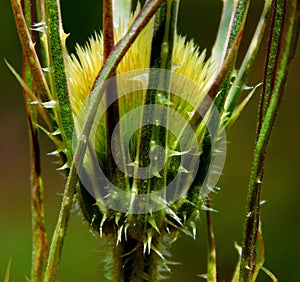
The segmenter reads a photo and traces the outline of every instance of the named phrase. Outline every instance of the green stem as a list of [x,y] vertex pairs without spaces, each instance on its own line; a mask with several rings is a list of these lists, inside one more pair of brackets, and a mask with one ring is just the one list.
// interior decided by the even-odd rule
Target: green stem
[[[150,64],[150,68],[161,68],[161,58],[162,48],[165,32],[166,24],[167,2],[166,0],[163,0],[161,6],[155,15],[154,25],[153,30],[153,37],[151,47]],[[143,114],[142,120],[146,121],[150,119],[149,124],[142,127],[140,135],[138,144],[138,148],[136,160],[138,164],[137,171],[141,167],[148,167],[150,162],[149,156],[150,148],[151,143],[155,128],[154,123],[154,112],[149,112],[145,115]],[[149,193],[150,187],[150,182],[149,180],[152,176],[148,175],[147,179],[138,179],[136,176],[135,181],[136,179],[137,183],[132,185],[137,187],[139,193]],[[157,91],[156,89],[148,89],[145,96],[144,104],[147,105],[155,104]],[[157,75],[157,72],[152,72],[150,69],[149,78],[149,83],[158,87],[158,84],[160,79]],[[159,143],[159,139],[154,140],[158,146]]]
[[[259,221],[261,185],[263,174],[264,158],[267,146],[269,142],[271,133],[282,97],[290,64],[295,52],[299,30],[300,20],[300,1],[294,0],[291,5],[288,28],[285,47],[282,53],[282,58],[280,62],[275,81],[274,88],[268,88],[269,93],[266,93],[270,98],[268,106],[263,120],[258,120],[262,125],[258,127],[257,136],[257,141],[255,146],[251,172],[247,198],[246,215],[244,225],[243,243],[240,273],[240,281],[246,282],[251,281],[255,266],[255,257],[257,233]],[[280,50],[280,42],[278,42],[277,50],[273,51],[276,53]],[[281,26],[281,21],[277,21],[274,26]],[[272,57],[275,53],[271,53],[267,55]],[[271,32],[271,37],[275,34]]]
[[73,126],[73,118],[69,98],[69,92],[66,75],[65,66],[63,43],[66,39],[66,35],[64,34],[62,24],[60,10],[60,4],[59,0],[46,0],[46,12],[48,20],[47,25],[49,29],[50,35],[49,44],[50,42],[50,58],[53,69],[54,77],[54,84],[58,102],[56,114],[58,115],[58,127],[67,150],[67,158],[68,164],[70,167],[71,161],[72,141],[74,124]]
[[[51,61],[50,54],[51,56],[49,39],[50,33],[49,35],[49,30],[47,27],[47,23],[45,7],[45,0],[35,0],[37,22],[34,26],[33,24],[33,29],[38,31],[39,33],[40,45],[41,63],[45,69],[44,73],[50,89],[51,93],[55,93],[54,73],[51,70]],[[54,99],[50,97],[49,97],[49,99]]]
[[221,19],[219,24],[219,28],[217,34],[216,40],[212,50],[212,60],[219,65],[219,66],[218,70],[223,64],[227,53],[229,40],[231,33],[234,18],[233,16],[234,12],[233,12],[236,8],[236,3],[234,3],[234,0],[223,1],[223,6]]
[[237,3],[236,9],[234,11],[234,15],[233,20],[231,33],[229,41],[228,50],[231,48],[238,35],[239,34],[241,29],[244,29],[244,26],[246,21],[248,10],[250,4],[250,0],[238,0]]
[[286,5],[283,1],[279,1],[275,0],[274,3],[274,7],[271,24],[272,36],[270,36],[268,44],[267,54],[272,54],[272,56],[266,56],[265,68],[264,73],[264,80],[262,92],[261,97],[261,101],[260,106],[259,115],[258,132],[260,129],[260,127],[266,113],[270,100],[270,95],[273,90],[276,76],[276,71],[278,64],[280,50],[279,45],[282,39],[282,31],[284,27],[284,18],[286,11]]
[[70,217],[73,201],[73,197],[75,190],[77,182],[77,177],[74,162],[71,167],[64,192],[58,219],[54,232],[51,243],[49,257],[45,274],[44,282],[52,282],[57,281],[58,271],[59,266],[61,258],[64,241],[67,230],[69,223]]
[[[217,270],[216,251],[216,246],[214,232],[213,228],[212,215],[210,210],[206,211],[207,228],[208,236],[208,256],[207,275],[207,281],[210,282],[216,282],[217,280]],[[210,199],[206,204],[209,209],[210,207]]]
[[266,28],[266,23],[272,3],[272,0],[266,0],[265,3],[264,8],[255,32],[247,52],[240,68],[237,76],[234,81],[232,86],[231,86],[225,102],[224,108],[228,114],[228,118],[231,116],[238,102],[240,96],[244,89],[245,84],[249,74],[251,70],[262,39],[264,34],[265,26]]
[[[26,91],[24,88],[24,98],[27,114],[29,134],[31,159],[31,192],[32,232],[32,254],[31,277],[32,281],[42,281],[42,277],[48,258],[48,241],[45,229],[44,210],[44,201],[43,184],[41,174],[40,149],[38,139],[38,133],[36,125],[37,121],[37,115],[36,110],[31,104]],[[28,27],[32,26],[34,22],[34,5],[32,0],[27,1],[22,1],[22,4],[26,22]],[[23,80],[28,86],[32,88],[34,87],[33,78],[31,75],[26,57],[23,53],[23,61],[22,72]],[[34,41],[34,33],[32,30],[31,36]]]

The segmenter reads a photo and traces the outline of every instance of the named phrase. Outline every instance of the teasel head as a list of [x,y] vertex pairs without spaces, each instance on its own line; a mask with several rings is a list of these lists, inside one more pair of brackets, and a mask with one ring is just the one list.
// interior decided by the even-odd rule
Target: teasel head
[[[112,95],[116,87],[117,99],[108,105],[105,100],[114,99],[107,96],[100,105],[103,115],[97,115],[94,138],[91,142],[95,153],[83,161],[93,163],[84,165],[81,181],[85,182],[78,186],[77,196],[83,215],[93,229],[111,241],[113,250],[119,263],[113,262],[114,267],[119,264],[119,269],[112,269],[111,273],[123,273],[122,277],[113,280],[140,279],[152,281],[153,277],[159,277],[160,270],[169,271],[166,250],[176,239],[180,232],[196,238],[196,222],[199,218],[201,210],[206,208],[206,196],[215,188],[211,185],[206,192],[202,187],[212,158],[212,145],[206,133],[206,123],[212,114],[219,114],[208,93],[216,77],[218,67],[217,63],[206,57],[206,51],[201,52],[195,43],[177,34],[175,28],[169,36],[156,29],[157,18],[149,22],[123,57],[116,70],[115,77],[109,80],[105,95]],[[99,71],[105,60],[104,51],[105,35],[96,33],[84,47],[77,45],[76,54],[68,56],[67,73],[70,89],[70,99],[75,122],[75,129],[80,133],[82,129],[82,121],[88,108],[88,97],[92,90]],[[136,11],[127,23],[121,22],[114,32],[115,43],[119,41],[137,16],[140,10],[139,4]],[[215,139],[223,139],[218,143],[224,145],[221,116],[212,133]],[[118,140],[108,138],[110,126],[119,129],[115,136]],[[208,144],[203,160],[198,164],[204,141]],[[100,175],[93,168],[95,158],[104,173]],[[109,155],[114,151],[122,157],[112,162]],[[106,178],[107,182],[96,183],[91,179]],[[112,118],[107,112],[114,107],[117,111]],[[172,8],[167,5],[161,8],[160,13],[171,13],[164,11]],[[142,179],[140,171],[148,169]],[[111,185],[115,186],[124,193],[113,190]],[[159,123],[164,118],[168,119],[166,123]],[[167,81],[166,89],[160,85]],[[142,124],[145,119],[150,119],[149,123]],[[166,108],[166,114],[161,111],[162,107]],[[158,192],[165,190],[165,196]],[[174,199],[166,194],[174,194]],[[214,171],[222,168],[215,166]],[[170,19],[165,19],[165,26]],[[117,126],[118,121],[123,121]]]
[[[256,39],[242,65],[248,66],[236,72],[235,61],[242,34],[244,20],[240,19],[240,26],[232,30],[232,22],[226,24],[227,39],[219,32],[210,58],[193,42],[177,34],[176,28],[179,0],[162,1],[158,10],[132,42],[125,39],[136,32],[140,17],[156,1],[147,1],[141,12],[139,4],[134,14],[113,20],[112,11],[118,15],[118,1],[103,1],[114,3],[113,7],[106,7],[108,12],[103,33],[97,33],[82,47],[78,45],[75,54],[69,55],[65,44],[67,35],[63,32],[61,22],[59,29],[53,29],[53,33],[57,32],[58,42],[54,42],[55,36],[49,37],[52,30],[51,20],[43,19],[31,28],[40,33],[45,52],[43,60],[50,67],[43,69],[45,75],[39,74],[32,90],[17,76],[19,80],[28,93],[31,106],[35,105],[46,122],[45,126],[38,125],[57,146],[55,153],[59,155],[64,163],[61,169],[77,173],[79,180],[75,194],[84,218],[92,230],[110,242],[112,252],[108,260],[109,272],[113,281],[154,281],[163,278],[162,272],[169,272],[168,249],[181,233],[196,238],[196,223],[200,218],[202,210],[211,209],[206,204],[210,194],[216,190],[215,186],[222,170],[226,151],[226,144],[224,127],[232,125],[254,92],[255,86],[244,101],[239,104],[239,98],[244,89],[249,66],[257,50]],[[123,54],[115,70],[108,73],[106,85],[99,88],[99,80],[111,58]],[[33,44],[26,45],[26,34],[21,34],[28,59],[35,54]],[[225,5],[223,20],[231,13],[237,18],[241,14]],[[50,58],[57,46],[61,46],[62,64],[60,69],[59,57]],[[77,148],[82,144],[86,145],[84,158],[78,162]],[[114,50],[129,41],[131,45],[126,52],[115,54]],[[32,75],[42,67],[33,65],[30,70]],[[130,5],[122,12],[129,15]],[[90,138],[85,126],[90,124]],[[39,84],[44,85],[44,91],[39,91]],[[53,49],[49,51],[48,39]],[[92,119],[91,112],[96,109]],[[224,22],[221,29],[224,33]]]

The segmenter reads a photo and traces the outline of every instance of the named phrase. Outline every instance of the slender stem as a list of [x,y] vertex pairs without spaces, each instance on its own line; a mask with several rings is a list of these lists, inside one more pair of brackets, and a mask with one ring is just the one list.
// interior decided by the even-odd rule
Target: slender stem
[[[37,116],[36,109],[28,103],[30,102],[26,91],[24,88],[24,98],[27,114],[30,144],[31,162],[31,195],[32,203],[31,201],[32,221],[32,256],[31,275],[31,279],[35,281],[42,281],[42,277],[48,258],[48,241],[45,229],[44,214],[44,201],[43,184],[41,174],[40,149],[38,139],[38,132],[35,125],[37,122]],[[32,0],[23,0],[22,5],[27,26],[30,27],[34,24],[34,4]],[[30,71],[26,57],[23,52],[22,74],[22,78],[29,87],[34,88],[33,77],[31,77]],[[34,33],[32,30],[31,35],[32,40],[34,40]]]
[[[125,156],[124,149],[122,145],[120,127],[116,127],[120,119],[118,92],[117,77],[116,77],[110,81],[108,89],[110,89],[106,91],[106,101],[107,105],[106,118],[106,126],[107,130],[106,135],[106,143],[107,141],[106,150],[106,157],[107,163],[106,170],[106,174],[114,185],[121,189],[125,189],[128,185],[128,180],[126,175],[124,175],[123,171],[126,171]],[[103,3],[103,9],[104,13],[103,18],[103,26],[104,48],[104,61],[106,61],[113,49],[115,45],[114,38],[114,16],[113,5],[112,0],[104,0]],[[121,160],[117,165],[112,154],[112,148],[118,148],[117,153],[121,156],[117,159]],[[114,77],[116,75],[116,71],[111,72],[111,77]],[[118,168],[122,165],[122,171]],[[111,106],[110,101],[114,101]],[[113,134],[114,134],[114,138],[112,139]]]
[[18,31],[19,36],[24,54],[28,63],[31,75],[35,79],[34,84],[35,82],[37,97],[43,101],[47,101],[51,95],[48,87],[37,55],[34,47],[35,45],[32,40],[26,24],[26,20],[25,20],[20,1],[18,0],[11,0],[11,2]]
[[47,267],[45,273],[44,282],[53,282],[57,280],[58,270],[61,258],[64,241],[67,230],[69,223],[70,217],[73,201],[73,197],[75,190],[77,182],[77,177],[74,162],[71,167],[64,192],[58,219],[54,232],[52,239]]
[[273,12],[271,23],[271,28],[272,34],[269,38],[267,54],[272,54],[272,56],[266,56],[264,75],[264,80],[260,103],[259,116],[258,131],[260,131],[260,127],[266,113],[270,100],[270,95],[274,88],[275,79],[276,75],[276,71],[278,64],[280,49],[278,45],[281,43],[283,33],[282,31],[284,27],[284,18],[286,11],[286,7],[287,3],[282,1],[275,0],[273,3],[274,7]]
[[[41,64],[42,64],[45,71],[45,77],[48,83],[51,93],[55,93],[54,73],[51,68],[51,58],[50,45],[49,30],[47,26],[46,12],[45,9],[45,0],[35,0],[36,14],[37,22],[34,26],[33,24],[33,29],[39,31],[40,44]],[[50,96],[49,99],[53,99]]]
[[103,3],[103,12],[104,10],[103,17],[103,27],[104,47],[104,61],[107,59],[114,47],[114,28],[113,15],[112,4],[112,0],[104,0]]
[[[208,256],[207,275],[207,281],[210,282],[216,282],[217,280],[217,269],[216,252],[216,248],[215,237],[213,228],[212,215],[210,210],[206,211],[207,228],[208,236]],[[210,207],[210,199],[206,204],[209,209]]]
[[237,3],[236,10],[235,8],[233,20],[231,33],[229,41],[228,50],[231,48],[238,35],[240,32],[240,30],[244,28],[245,23],[247,16],[250,0],[238,0]]
[[240,68],[237,76],[234,81],[232,86],[231,86],[225,102],[224,108],[228,112],[228,118],[231,116],[239,100],[241,93],[243,92],[246,81],[251,70],[263,37],[270,9],[272,5],[272,0],[266,0],[261,16],[254,35],[250,44],[247,52]]
[[[167,2],[168,1],[164,0],[161,6],[157,12],[155,16],[153,31],[153,38],[151,44],[150,68],[161,68],[161,58],[162,48],[165,32],[166,24]],[[140,166],[136,168],[138,171],[139,167],[145,167],[149,166],[150,159],[149,158],[150,145],[152,140],[154,127],[154,111],[143,115],[142,120],[150,120],[148,125],[142,127],[139,139],[138,146],[138,150],[136,160]],[[149,193],[150,186],[150,182],[149,180],[152,176],[148,175],[147,179],[141,179],[135,178],[137,184],[134,183],[133,186],[136,185],[139,190],[139,193]],[[148,89],[146,93],[144,104],[147,105],[155,104],[156,98],[156,89]],[[150,71],[149,76],[149,82],[153,85],[158,85],[160,79],[157,74],[157,72]],[[159,144],[159,141],[155,135],[155,140],[156,144]]]
[[[294,0],[291,4],[288,28],[285,47],[283,51],[279,66],[275,80],[274,88],[269,87],[266,94],[270,99],[264,118],[259,120],[261,124],[260,128],[257,132],[257,141],[255,146],[247,199],[246,215],[244,225],[243,243],[240,273],[240,281],[246,282],[251,281],[256,264],[255,257],[257,232],[258,230],[259,221],[261,185],[263,175],[264,157],[266,152],[266,148],[269,142],[271,133],[282,97],[289,67],[295,52],[299,32],[300,18],[300,1]],[[275,22],[275,26],[281,26],[281,20]],[[277,47],[278,49],[273,52],[280,51],[281,46],[279,41]],[[270,37],[275,34],[271,31]],[[271,53],[267,56],[272,56],[275,54]]]
[[65,68],[63,43],[65,39],[62,27],[60,11],[60,4],[58,0],[46,0],[46,10],[50,35],[50,60],[53,66],[55,89],[59,106],[56,114],[58,118],[57,120],[61,135],[65,145],[68,166],[71,166],[62,201],[58,219],[52,239],[50,250],[48,263],[46,268],[44,281],[56,281],[63,246],[65,237],[69,222],[77,180],[75,167],[73,163],[71,164],[72,134],[73,136],[73,119],[69,99],[69,93],[66,76]]

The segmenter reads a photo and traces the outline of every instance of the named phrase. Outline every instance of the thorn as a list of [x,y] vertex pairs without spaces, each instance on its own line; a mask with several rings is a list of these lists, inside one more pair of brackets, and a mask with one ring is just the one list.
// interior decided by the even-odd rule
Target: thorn
[[267,201],[265,200],[261,200],[260,203],[261,206],[267,203]]
[[107,218],[106,212],[105,214],[104,212],[99,228],[99,232],[100,238],[102,238],[103,232],[103,227],[104,223]]
[[148,236],[147,242],[148,248],[148,253],[149,255],[151,251],[151,247],[152,237],[151,236]]
[[127,230],[130,225],[131,224],[127,223],[125,225],[124,231],[125,241],[127,241]]
[[56,136],[61,134],[61,132],[59,128],[57,129],[53,132],[52,131],[51,135]]
[[174,105],[173,104],[173,103],[161,93],[159,93],[157,94],[158,98],[158,102],[163,105],[168,106]]
[[152,244],[151,248],[162,260],[166,260],[165,259],[161,253],[162,252],[159,252]]
[[218,212],[218,211],[212,208],[208,207],[204,205],[202,205],[201,209],[204,211],[217,212]]
[[68,169],[69,167],[67,163],[64,164],[64,165],[56,169],[57,170],[59,171],[62,170]]
[[158,228],[155,220],[153,216],[149,218],[148,217],[148,221],[153,228],[160,234],[160,230]]
[[180,219],[171,208],[167,207],[166,206],[165,212],[166,210],[166,213],[170,215],[177,223],[179,223],[180,226],[182,226],[182,223]]
[[179,173],[184,173],[188,174],[190,172],[182,166],[180,166],[178,170]]
[[61,151],[56,150],[48,153],[46,154],[49,156],[59,156],[60,152]]
[[46,32],[47,28],[47,26],[45,22],[44,21],[40,21],[42,22],[35,23],[32,25],[30,29],[33,31],[42,32]]
[[207,280],[208,279],[207,274],[200,274],[202,275],[197,275],[199,278]]
[[41,71],[46,72],[51,72],[52,68],[51,70],[51,67],[46,67],[41,69],[43,70]]
[[140,74],[129,79],[130,80],[134,81],[138,81],[142,83],[142,87],[145,89],[147,88],[148,84],[149,74],[147,73],[143,73],[141,74]]
[[49,100],[51,101],[41,103],[42,106],[47,109],[51,109],[55,107],[56,103],[56,101],[54,100]]
[[190,150],[181,152],[172,150],[168,150],[168,158],[170,157],[177,156],[181,156],[187,154],[189,151],[190,153]]
[[116,245],[118,245],[119,241],[121,244],[122,236],[123,226],[124,228],[123,224],[118,230],[118,233]]

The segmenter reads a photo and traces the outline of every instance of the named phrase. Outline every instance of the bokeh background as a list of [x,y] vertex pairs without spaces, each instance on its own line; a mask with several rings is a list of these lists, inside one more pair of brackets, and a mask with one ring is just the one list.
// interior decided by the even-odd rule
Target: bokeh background
[[[27,127],[21,87],[5,65],[4,58],[20,72],[21,68],[21,50],[17,35],[9,0],[1,0],[0,6],[0,121],[0,281],[4,278],[6,267],[10,258],[12,259],[11,281],[25,281],[30,272],[31,239],[29,177],[29,161]],[[300,51],[298,51],[290,72],[285,98],[282,104],[267,155],[263,188],[263,197],[267,202],[262,209],[262,219],[266,250],[265,266],[277,275],[280,281],[299,281],[300,226],[299,222],[300,156],[299,142],[300,84],[299,80],[300,62]],[[219,211],[214,214],[218,261],[219,281],[230,281],[238,258],[233,242],[241,243],[242,226],[251,159],[254,142],[259,92],[258,92],[238,121],[227,133],[229,142],[224,174],[219,183],[221,191],[213,197],[213,207]],[[103,277],[103,260],[105,249],[98,239],[91,234],[76,211],[73,214],[63,253],[62,263],[60,269],[59,281],[105,281]],[[216,35],[222,4],[221,0],[200,1],[190,0],[181,3],[178,27],[179,32],[195,39],[202,49],[207,48],[209,54]],[[71,52],[75,42],[84,43],[88,37],[101,28],[101,1],[73,1],[61,0],[65,31],[71,33],[68,43]],[[182,236],[173,248],[173,260],[181,262],[182,266],[175,266],[170,281],[198,281],[197,274],[205,273],[206,237],[204,218],[198,225],[198,237],[196,241]],[[42,136],[43,170],[45,185],[47,232],[52,235],[65,179],[55,169],[54,160],[46,155],[54,146]],[[252,2],[243,45],[246,46],[252,34],[264,0]],[[248,84],[253,85],[261,81],[265,50],[265,44],[261,49]],[[258,281],[270,281],[265,274],[260,274]]]

